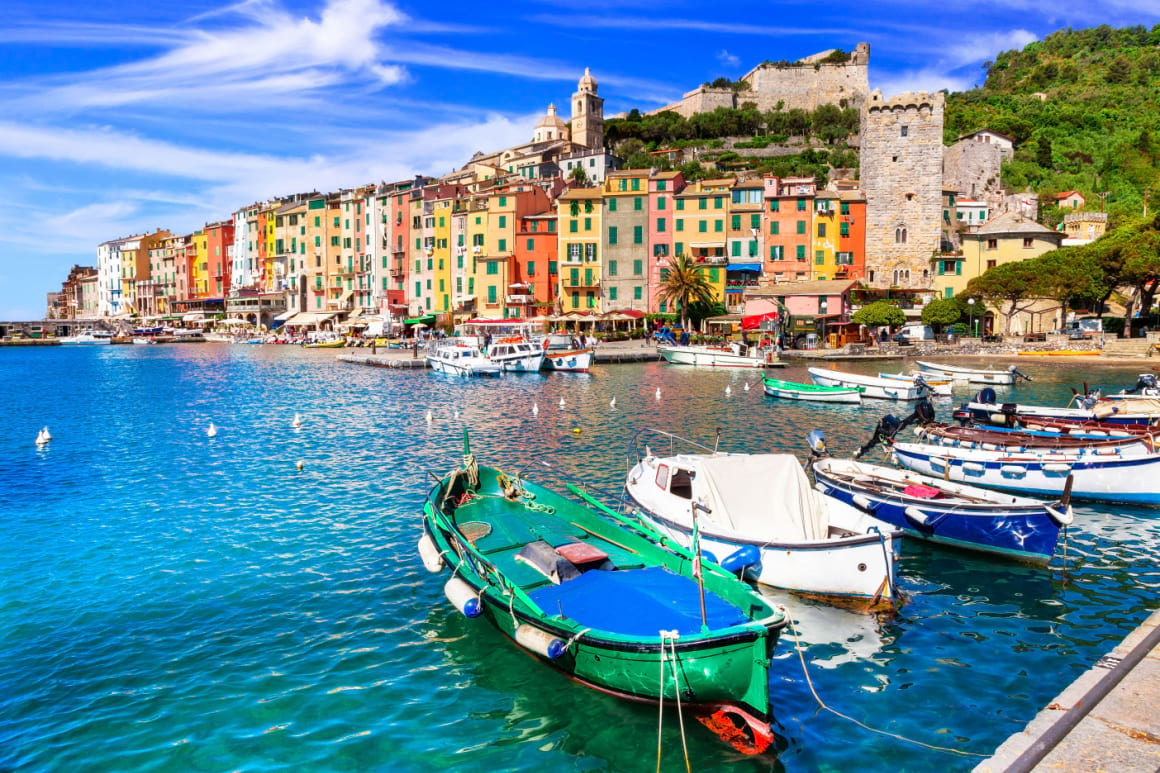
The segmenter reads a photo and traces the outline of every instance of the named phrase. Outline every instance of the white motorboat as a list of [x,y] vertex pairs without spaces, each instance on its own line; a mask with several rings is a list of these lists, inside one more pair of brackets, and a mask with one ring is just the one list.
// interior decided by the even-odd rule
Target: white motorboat
[[899,380],[832,370],[821,368],[809,368],[808,372],[815,384],[822,386],[854,388],[862,387],[862,397],[902,401],[913,401],[923,399],[932,392],[926,384],[908,383]]
[[953,381],[948,379],[938,379],[929,374],[923,374],[918,372],[904,373],[892,373],[880,372],[877,377],[912,383],[916,383],[920,380],[930,388],[932,396],[952,396]]
[[783,399],[817,402],[852,404],[861,404],[861,388],[820,386],[816,384],[804,384],[765,377],[763,381],[763,387],[766,395]]
[[783,364],[779,360],[775,349],[768,347],[764,349],[732,341],[728,346],[689,345],[657,345],[658,352],[668,363],[709,367],[761,368],[779,366]]
[[544,349],[543,370],[578,372],[587,372],[590,368],[595,354],[592,348],[584,345],[578,337],[574,337],[567,334],[553,333],[539,340],[539,345]]
[[545,352],[542,347],[535,344],[528,338],[520,335],[502,337],[492,341],[486,351],[487,357],[504,371],[511,372],[538,372],[542,367],[545,357]]
[[938,377],[969,383],[992,385],[1013,385],[1017,378],[1031,379],[1020,371],[1013,365],[1005,370],[999,370],[977,369],[954,365],[949,365],[920,361],[915,361],[922,372],[932,374]]
[[486,356],[472,343],[455,339],[445,339],[434,344],[427,352],[426,359],[428,365],[433,371],[463,376],[498,376],[501,372],[501,367]]
[[1069,475],[1074,481],[1071,494],[1076,498],[1094,501],[1160,505],[1160,454],[1144,454],[1126,455],[1085,450],[1037,452],[957,448],[923,443],[894,442],[890,448],[893,457],[902,467],[950,481],[1052,497],[1062,496]]
[[702,549],[710,552],[725,566],[761,584],[849,602],[865,608],[892,604],[896,597],[894,570],[901,532],[848,504],[823,496],[812,488],[797,458],[788,454],[722,454],[665,432],[658,435],[695,446],[701,453],[656,457],[645,447],[627,475],[626,490],[640,510],[640,516],[685,546],[691,546],[695,527]]
[[111,344],[114,336],[112,332],[101,330],[96,330],[90,328],[76,335],[62,337],[58,339],[59,343],[63,345],[106,345]]

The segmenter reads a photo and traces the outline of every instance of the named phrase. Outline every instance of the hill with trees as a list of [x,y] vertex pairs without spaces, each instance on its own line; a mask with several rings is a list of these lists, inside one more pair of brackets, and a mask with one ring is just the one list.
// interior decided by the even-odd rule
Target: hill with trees
[[[1116,29],[1106,26],[1082,30],[1063,29],[1016,51],[1006,51],[984,65],[987,74],[983,87],[948,95],[945,116],[945,139],[948,144],[961,135],[986,128],[1008,135],[1016,141],[1015,158],[1002,168],[1003,186],[1009,191],[1034,190],[1047,203],[1058,193],[1076,189],[1099,207],[1098,194],[1106,194],[1104,204],[1114,223],[1125,217],[1142,214],[1146,192],[1160,181],[1157,167],[1160,151],[1160,27],[1147,28],[1141,26]],[[1049,205],[1040,218],[1046,226],[1055,226],[1061,214]]]

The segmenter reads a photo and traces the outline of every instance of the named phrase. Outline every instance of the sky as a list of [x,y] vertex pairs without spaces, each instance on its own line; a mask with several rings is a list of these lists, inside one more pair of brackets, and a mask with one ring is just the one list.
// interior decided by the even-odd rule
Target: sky
[[396,0],[211,0],[98,2],[7,0],[0,35],[0,270],[0,320],[25,321],[45,316],[45,293],[58,290],[72,264],[94,265],[99,242],[161,228],[186,234],[253,202],[296,192],[332,190],[457,170],[473,155],[530,140],[534,125],[553,101],[567,121],[569,100],[585,67],[591,68],[608,114],[658,108],[719,75],[736,79],[763,60],[793,60],[820,51],[870,43],[870,85],[885,92],[970,88],[983,81],[982,63],[1066,27],[1160,23],[1160,0],[1046,3],[1035,0],[847,0],[839,3],[678,0],[508,0],[497,6],[480,2]]

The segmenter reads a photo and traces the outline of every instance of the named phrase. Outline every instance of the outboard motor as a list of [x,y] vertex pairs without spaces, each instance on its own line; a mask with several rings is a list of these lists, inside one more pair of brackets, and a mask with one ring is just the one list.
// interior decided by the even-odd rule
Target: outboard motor
[[972,402],[986,404],[995,404],[997,398],[995,390],[991,387],[985,387],[978,392],[977,392],[972,401]]
[[854,455],[855,459],[859,458],[880,443],[888,442],[896,435],[900,427],[901,422],[892,414],[887,414],[881,418],[875,428],[871,437]]
[[820,430],[814,428],[807,436],[807,442],[812,454],[816,457],[821,458],[827,456],[828,452],[824,433]]
[[1009,372],[1029,382],[1033,381],[1033,379],[1020,371],[1015,365],[1011,365],[1008,369]]
[[1155,375],[1150,373],[1139,374],[1139,376],[1136,384],[1133,388],[1122,390],[1120,394],[1134,394],[1139,393],[1148,394],[1150,390],[1156,390],[1160,386]]

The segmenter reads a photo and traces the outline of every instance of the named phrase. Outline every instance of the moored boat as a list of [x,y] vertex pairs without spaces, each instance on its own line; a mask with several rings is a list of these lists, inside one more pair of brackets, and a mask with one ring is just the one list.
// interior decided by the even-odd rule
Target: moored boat
[[805,384],[774,379],[766,377],[763,381],[763,387],[766,395],[784,399],[818,402],[852,404],[860,404],[862,389],[858,387],[846,387],[822,386],[815,384]]
[[877,377],[912,383],[923,383],[929,388],[932,395],[939,396],[951,396],[954,381],[949,379],[939,379],[920,373],[893,373],[879,372]]
[[734,576],[637,524],[635,532],[612,520],[621,516],[588,498],[605,516],[552,491],[495,468],[477,465],[465,443],[463,464],[441,478],[429,492],[423,510],[423,533],[417,548],[429,571],[452,570],[443,594],[466,617],[484,619],[523,650],[571,678],[603,692],[630,699],[679,704],[744,752],[759,753],[770,746],[769,662],[787,616]]
[[777,357],[776,350],[770,347],[762,348],[732,341],[728,346],[658,344],[657,351],[667,363],[707,367],[759,368],[779,366],[783,365]]
[[1015,403],[997,403],[994,390],[986,388],[978,393],[972,401],[965,403],[954,412],[954,419],[962,423],[994,424],[1012,426],[1016,423],[1028,420],[1061,420],[1073,422],[1098,422],[1129,425],[1152,425],[1160,418],[1160,399],[1147,397],[1131,396],[1111,401],[1088,399],[1076,407],[1041,406]]
[[950,365],[920,361],[915,361],[921,371],[943,377],[970,383],[992,385],[1013,385],[1018,377],[1031,381],[1030,377],[1022,373],[1013,365],[1004,370],[978,369],[955,365]]
[[877,518],[905,531],[907,535],[935,543],[1038,563],[1047,563],[1055,553],[1061,526],[1069,524],[1073,518],[1069,505],[1063,502],[1046,503],[1033,499],[951,482],[905,470],[862,462],[825,456],[814,460],[812,467],[817,486],[824,494],[860,508]]
[[592,348],[584,345],[579,338],[565,334],[553,333],[544,337],[540,342],[544,352],[542,368],[546,370],[574,372],[587,372],[590,368],[595,354]]
[[668,433],[653,431],[669,443],[692,446],[696,452],[657,457],[646,447],[632,456],[625,488],[642,515],[682,545],[691,546],[696,531],[703,547],[721,559],[722,566],[739,571],[754,582],[870,609],[892,607],[897,600],[893,563],[899,550],[898,535],[889,526],[850,505],[823,497],[813,490],[797,458],[790,454],[724,454]]
[[111,344],[114,336],[113,332],[93,329],[88,329],[76,335],[61,337],[58,340],[61,345],[106,345]]
[[937,445],[968,449],[975,448],[986,450],[1004,450],[1016,452],[1050,450],[1072,450],[1090,453],[1116,453],[1123,456],[1155,453],[1157,449],[1156,435],[1144,433],[1133,433],[1118,437],[1100,436],[1088,436],[1082,433],[1053,433],[1016,430],[997,427],[968,427],[930,423],[916,429],[915,434],[925,442]]
[[460,376],[499,376],[502,370],[500,366],[482,353],[472,342],[452,338],[435,341],[427,351],[426,360],[429,367],[435,372],[448,373]]
[[913,401],[922,399],[930,394],[930,389],[925,384],[907,383],[898,380],[812,367],[807,370],[815,384],[823,386],[851,388],[862,388],[862,398],[871,398],[904,401]]

